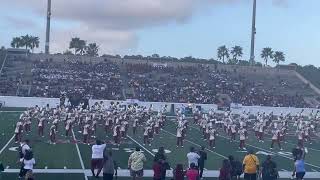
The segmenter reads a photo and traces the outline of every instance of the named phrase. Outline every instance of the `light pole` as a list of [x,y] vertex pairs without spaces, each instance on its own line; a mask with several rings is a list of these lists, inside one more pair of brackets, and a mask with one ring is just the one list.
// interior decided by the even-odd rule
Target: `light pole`
[[49,54],[49,50],[50,34],[50,28],[51,12],[51,0],[48,0],[47,5],[47,17],[46,32],[46,36],[45,49],[45,53],[48,54]]
[[255,61],[255,52],[254,54],[255,46],[255,42],[256,26],[255,27],[256,19],[256,0],[253,0],[253,7],[252,22],[251,37],[251,45],[250,60],[250,64],[253,65],[254,65]]

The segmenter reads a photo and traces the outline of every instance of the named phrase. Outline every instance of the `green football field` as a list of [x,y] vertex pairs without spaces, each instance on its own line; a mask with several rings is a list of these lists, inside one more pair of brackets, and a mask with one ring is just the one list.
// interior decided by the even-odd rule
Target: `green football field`
[[[63,136],[64,132],[62,125],[57,129],[59,130],[57,138],[59,143],[55,145],[49,144],[49,134],[45,134],[44,138],[38,137],[36,130],[36,123],[33,123],[32,131],[29,135],[25,135],[23,139],[30,139],[37,164],[35,168],[39,171],[36,174],[37,179],[44,179],[40,177],[46,177],[46,179],[82,179],[89,178],[90,174],[88,170],[90,168],[91,150],[91,146],[81,143],[82,138],[78,127],[74,127],[74,136],[67,137]],[[189,148],[192,146],[198,149],[202,145],[207,146],[207,142],[202,140],[202,135],[198,127],[192,124],[189,125],[186,139],[183,147],[176,148],[176,125],[174,121],[174,117],[169,118],[160,134],[155,136],[151,146],[143,146],[143,141],[142,126],[139,130],[137,135],[133,135],[130,127],[127,139],[123,139],[120,147],[107,143],[109,148],[113,150],[114,159],[117,161],[120,167],[119,172],[119,176],[126,176],[126,173],[122,174],[127,168],[127,161],[130,154],[136,146],[140,146],[144,152],[148,160],[145,166],[145,170],[151,170],[153,157],[158,147],[163,146],[167,151],[167,157],[172,167],[179,163],[183,164],[187,168],[187,160],[186,155],[189,151]],[[20,112],[7,112],[0,112],[0,159],[7,171],[0,175],[0,179],[16,179],[19,166],[17,162],[17,152],[15,151],[18,144],[15,144],[13,136],[15,122],[19,119]],[[264,143],[259,143],[251,134],[247,142],[247,149],[253,149],[259,157],[260,161],[264,161],[266,154],[271,154],[274,160],[278,165],[278,169],[282,171],[283,177],[289,177],[288,175],[292,171],[293,161],[291,154],[291,150],[295,147],[296,143],[295,138],[290,136],[287,140],[289,142],[283,145],[284,150],[280,151],[277,146],[272,150],[269,149],[271,141],[271,136],[266,136]],[[238,142],[231,143],[226,134],[219,132],[216,142],[216,149],[207,149],[208,159],[206,162],[207,175],[214,177],[217,175],[217,171],[220,167],[223,159],[230,155],[234,156],[241,161],[246,153],[246,152],[238,149]],[[313,177],[317,177],[320,171],[320,143],[319,139],[315,139],[312,145],[307,145],[309,151],[306,158],[307,170]],[[108,142],[111,141],[111,134],[106,134],[102,126],[97,128],[97,137]],[[50,125],[46,125],[46,133]],[[130,179],[127,177],[122,177],[122,179]],[[151,171],[147,175],[153,175]],[[75,138],[77,143],[73,139]]]

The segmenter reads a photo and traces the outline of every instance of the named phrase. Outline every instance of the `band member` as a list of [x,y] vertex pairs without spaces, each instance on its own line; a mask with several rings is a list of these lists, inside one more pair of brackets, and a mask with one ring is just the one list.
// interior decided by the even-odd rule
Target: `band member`
[[303,131],[302,130],[298,130],[297,134],[298,138],[298,145],[304,146],[304,142],[302,141],[304,141],[303,136]]
[[14,133],[15,131],[15,143],[20,143],[21,142],[21,138],[23,129],[23,123],[20,121],[19,120],[16,124],[15,129]]
[[71,128],[72,124],[72,120],[70,119],[68,120],[67,121],[65,127],[65,133],[66,131],[65,136],[68,137],[69,137],[72,127]]
[[176,133],[177,139],[177,147],[181,146],[182,147],[183,147],[183,143],[182,130],[183,130],[182,127],[178,127],[177,130],[177,135]]
[[303,131],[304,139],[305,141],[310,143],[311,145],[312,143],[310,135],[310,129],[308,125],[305,127],[304,127]]
[[53,124],[50,128],[50,134],[49,132],[50,138],[50,144],[56,144],[56,126],[54,125]]
[[238,130],[240,141],[239,148],[245,150],[246,150],[245,144],[246,136],[246,129],[242,127],[240,127],[239,132]]
[[235,141],[237,129],[236,131],[236,125],[235,124],[231,124],[230,127],[231,137],[230,141],[232,142]]
[[149,132],[151,131],[151,127],[147,126],[145,127],[144,128],[144,135],[143,133],[144,137],[144,144],[143,145],[149,144],[147,145],[151,146],[149,138]]
[[83,143],[88,144],[89,144],[89,131],[90,125],[89,124],[85,124],[83,128],[83,133],[82,131],[83,135]]
[[27,116],[29,117],[25,117],[25,123],[24,124],[26,133],[28,134],[31,130],[31,117]]
[[116,124],[113,128],[113,133],[114,143],[119,146],[120,144],[120,125]]
[[259,142],[264,142],[264,127],[262,123],[261,123],[259,127]]
[[212,127],[211,126],[208,133],[209,137],[209,144],[210,148],[215,148],[215,144],[216,130]]
[[279,140],[280,136],[280,130],[278,129],[273,129],[272,132],[272,141],[270,149],[273,149],[274,145],[274,143],[277,143],[280,149],[281,151],[282,149],[280,142],[280,138]]
[[44,124],[45,118],[43,117],[41,117],[38,122],[38,134],[39,136],[44,137]]
[[138,121],[138,120],[136,117],[133,122],[132,129],[133,127],[133,133],[135,136],[137,127]]

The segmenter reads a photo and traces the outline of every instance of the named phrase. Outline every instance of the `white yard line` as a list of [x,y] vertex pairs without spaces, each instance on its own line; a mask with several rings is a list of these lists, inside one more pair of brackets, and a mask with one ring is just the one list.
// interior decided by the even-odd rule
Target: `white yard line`
[[3,151],[4,151],[14,138],[15,136],[14,134],[11,138],[0,151],[0,155],[1,155]]
[[[83,160],[79,149],[77,141],[75,137],[75,135],[73,130],[72,128],[72,132],[73,138],[75,142],[76,147],[80,162],[81,166],[82,169],[85,170],[85,168]],[[86,174],[84,172],[85,180],[88,180],[88,178]]]
[[152,156],[154,157],[156,155],[154,154],[150,151],[144,146],[138,142],[133,138],[131,136],[127,135],[128,138],[137,144],[146,151]]
[[[229,159],[227,157],[223,155],[213,151],[207,148],[206,149],[206,150],[217,155],[222,158],[227,159]],[[190,143],[199,147],[200,147],[202,146],[189,140],[186,139],[184,140]],[[176,135],[170,132],[163,129],[162,131],[163,131],[175,137],[176,137]]]
[[[91,171],[90,169],[35,169],[32,171],[36,174],[82,174],[82,173],[89,177],[92,176]],[[204,171],[204,177],[215,177],[215,178],[219,176],[219,171],[215,170],[207,170],[209,171]],[[304,178],[305,179],[315,179],[320,177],[320,172],[307,172]],[[292,172],[288,171],[281,171],[279,172],[280,178],[291,178]],[[121,177],[130,177],[130,173],[129,170],[123,170],[118,170],[118,176]],[[154,173],[153,174],[153,170],[144,170],[144,177],[153,177]],[[19,173],[21,169],[5,169],[4,173]],[[173,177],[172,172],[172,170],[167,170],[167,177]],[[102,176],[102,175],[103,174],[99,175]]]
[[0,109],[0,113],[20,113],[25,111],[1,111]]

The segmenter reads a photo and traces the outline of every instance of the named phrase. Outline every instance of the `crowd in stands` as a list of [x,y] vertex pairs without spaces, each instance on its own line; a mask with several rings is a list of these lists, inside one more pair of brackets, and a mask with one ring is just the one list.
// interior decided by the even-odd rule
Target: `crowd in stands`
[[[272,89],[269,89],[261,84],[229,76],[227,71],[220,70],[213,70],[204,65],[192,66],[162,67],[154,66],[147,64],[126,64],[130,86],[134,88],[138,99],[143,101],[168,102],[199,103],[207,104],[212,103],[219,103],[218,94],[228,94],[231,98],[232,102],[239,103],[245,105],[257,105],[279,107],[307,107],[302,95],[292,95],[273,93]],[[285,86],[285,83],[280,83],[275,86]]]
[[102,62],[94,64],[90,63],[84,63],[77,61],[67,61],[59,63],[53,63],[49,61],[38,61],[34,63],[34,66],[32,70],[33,76],[33,82],[32,84],[34,88],[32,96],[49,97],[60,97],[61,92],[65,92],[69,97],[71,93],[72,94],[78,94],[81,96],[88,96],[95,99],[108,99],[117,100],[122,99],[122,95],[121,90],[122,86],[122,82],[120,78],[119,67],[112,63],[108,62]]
[[[263,81],[258,83],[241,77],[246,75],[231,76],[230,72],[216,69],[209,65],[193,64],[189,65],[177,63],[169,66],[165,65],[157,65],[150,63],[119,63],[106,60],[98,63],[82,62],[75,60],[66,60],[58,62],[54,62],[49,60],[39,60],[33,62],[31,86],[32,86],[29,96],[44,97],[60,97],[61,93],[65,92],[69,97],[74,94],[95,99],[122,100],[126,98],[123,92],[124,88],[128,88],[133,91],[133,98],[141,101],[158,102],[171,102],[182,103],[217,104],[221,103],[221,95],[225,95],[229,96],[232,102],[248,106],[255,105],[278,107],[297,107],[304,108],[308,106],[301,94],[289,94],[276,90],[272,87],[264,85]],[[20,83],[13,79],[9,81],[0,81],[0,95],[14,95],[8,93],[10,89],[14,89]],[[285,79],[280,81],[274,78],[274,86],[279,86],[291,90],[286,85]],[[125,70],[120,71],[121,68]]]

